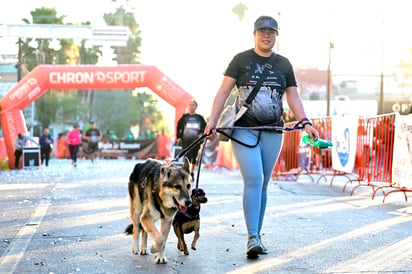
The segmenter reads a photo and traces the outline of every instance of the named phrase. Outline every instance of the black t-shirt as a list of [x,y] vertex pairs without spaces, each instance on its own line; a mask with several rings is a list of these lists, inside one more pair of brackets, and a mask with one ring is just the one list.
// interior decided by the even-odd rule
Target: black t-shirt
[[[248,110],[235,124],[237,126],[249,127],[266,125],[267,126],[283,126],[282,115],[283,117],[283,107],[282,102],[284,93],[286,88],[297,85],[292,65],[287,58],[277,54],[268,73],[266,78]],[[264,68],[270,57],[262,57],[255,53],[253,49],[251,49],[240,53],[235,56],[230,63],[224,75],[237,80],[236,85],[238,92],[236,101],[237,109],[241,107],[257,82]]]
[[90,137],[90,140],[89,141],[93,143],[97,143],[99,140],[100,135],[100,131],[98,129],[94,128],[93,129],[89,129],[86,133],[86,136]]
[[183,141],[183,146],[187,145],[185,144],[190,144],[198,138],[203,133],[205,129],[206,123],[204,119],[201,115],[197,114],[184,114],[178,122],[177,129],[177,138],[181,138]]

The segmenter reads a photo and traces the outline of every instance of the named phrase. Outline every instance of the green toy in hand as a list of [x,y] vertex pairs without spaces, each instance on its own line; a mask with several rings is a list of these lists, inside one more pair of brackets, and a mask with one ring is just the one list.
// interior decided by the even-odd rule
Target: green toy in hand
[[330,142],[330,141],[318,138],[316,141],[311,141],[311,139],[309,135],[306,135],[302,137],[302,141],[306,144],[311,144],[309,145],[317,147],[321,149],[325,149],[333,146],[332,142]]

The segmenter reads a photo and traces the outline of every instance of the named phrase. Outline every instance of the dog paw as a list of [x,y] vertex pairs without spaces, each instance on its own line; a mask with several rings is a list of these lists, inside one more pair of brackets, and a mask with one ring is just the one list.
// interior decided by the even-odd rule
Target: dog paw
[[144,249],[140,250],[140,255],[148,255],[148,253],[147,249]]
[[152,253],[156,253],[160,251],[159,245],[155,244],[154,243],[151,247],[150,252]]
[[134,255],[138,255],[139,254],[138,250],[133,247],[132,248],[132,252]]
[[155,263],[158,264],[167,264],[167,260],[166,257],[164,257],[156,255],[155,258]]
[[193,250],[196,250],[196,247],[195,246],[191,246],[192,251]]

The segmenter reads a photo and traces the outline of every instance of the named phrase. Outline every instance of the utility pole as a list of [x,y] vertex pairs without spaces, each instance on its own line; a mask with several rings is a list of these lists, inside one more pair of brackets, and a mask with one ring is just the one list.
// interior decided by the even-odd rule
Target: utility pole
[[17,82],[19,82],[21,80],[22,76],[22,50],[21,48],[22,44],[22,40],[19,36],[18,41],[18,63],[16,64],[17,72]]
[[380,94],[379,109],[378,114],[384,114],[384,11],[382,11],[382,15],[381,38],[381,64],[380,83]]
[[330,116],[330,105],[332,89],[332,80],[331,63],[331,56],[332,50],[334,47],[333,43],[332,42],[330,38],[329,40],[329,55],[328,60],[327,79],[327,116]]

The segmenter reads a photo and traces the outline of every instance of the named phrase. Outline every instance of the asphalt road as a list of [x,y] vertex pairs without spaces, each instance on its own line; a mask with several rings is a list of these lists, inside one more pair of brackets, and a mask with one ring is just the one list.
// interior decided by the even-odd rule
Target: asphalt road
[[[412,273],[412,208],[410,202],[405,202],[403,194],[391,194],[383,204],[381,194],[371,201],[371,188],[358,188],[354,195],[350,196],[350,188],[345,192],[341,192],[345,178],[336,179],[331,187],[328,182],[312,183],[302,176],[298,182],[273,181],[270,186],[267,213],[262,238],[270,253],[255,260],[248,260],[245,255],[247,238],[242,209],[242,184],[238,173],[220,169],[210,170],[202,169],[199,184],[206,192],[209,200],[201,209],[201,232],[197,251],[189,250],[189,257],[176,249],[177,241],[172,229],[166,247],[167,265],[156,265],[152,254],[145,256],[134,256],[131,251],[131,237],[124,235],[123,231],[130,222],[129,218],[127,184],[129,175],[136,161],[132,160],[99,160],[94,164],[87,160],[80,161],[77,168],[71,167],[69,160],[52,160],[48,168],[16,171],[0,171],[0,273],[213,273]],[[193,235],[186,235],[187,244],[191,242]]]

